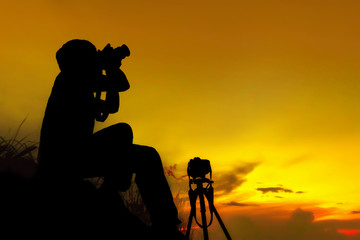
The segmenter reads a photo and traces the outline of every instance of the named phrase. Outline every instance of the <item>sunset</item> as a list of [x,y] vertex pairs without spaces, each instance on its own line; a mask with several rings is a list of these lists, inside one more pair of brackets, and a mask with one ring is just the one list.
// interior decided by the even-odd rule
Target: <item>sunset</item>
[[[54,54],[70,39],[85,39],[93,43],[97,49],[103,49],[108,42],[115,47],[126,43],[132,54],[123,60],[121,68],[129,79],[130,89],[120,94],[120,111],[111,115],[104,123],[96,122],[96,131],[119,122],[126,122],[132,127],[136,144],[152,146],[159,152],[165,169],[172,169],[167,176],[174,197],[178,192],[186,201],[179,210],[185,223],[189,215],[187,165],[190,159],[197,157],[210,160],[213,174],[216,207],[233,239],[273,240],[287,240],[360,239],[360,152],[359,148],[360,132],[360,3],[356,1],[317,0],[311,1],[237,1],[233,0],[211,1],[73,1],[38,0],[34,1],[3,1],[1,9],[0,100],[0,137],[12,137],[23,120],[19,135],[36,144],[40,142],[40,131],[45,109],[55,79],[60,71]],[[209,230],[209,239],[226,239],[215,218]],[[194,239],[202,239],[202,229],[194,229]]]

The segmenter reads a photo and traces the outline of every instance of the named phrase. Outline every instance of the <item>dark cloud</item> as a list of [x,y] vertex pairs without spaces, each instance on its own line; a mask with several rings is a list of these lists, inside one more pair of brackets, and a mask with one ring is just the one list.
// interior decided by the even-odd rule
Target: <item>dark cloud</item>
[[360,214],[360,211],[352,211],[351,214]]
[[[261,194],[272,193],[280,193],[282,192],[287,193],[291,193],[302,194],[306,192],[302,191],[293,191],[293,190],[282,187],[268,187],[264,188],[258,188],[255,190],[260,191],[263,193]],[[279,196],[275,196],[278,197],[279,199]]]
[[[232,239],[251,240],[356,240],[360,240],[360,233],[355,233],[352,235],[346,235],[346,230],[356,230],[360,229],[360,219],[348,220],[332,220],[314,221],[314,212],[298,208],[292,212],[288,218],[275,218],[265,215],[261,215],[243,216],[245,215],[232,216],[231,219],[223,219],[228,229]],[[223,239],[223,232],[219,229],[217,229],[218,235],[213,239]]]
[[260,191],[264,194],[268,193],[269,192],[279,193],[280,192],[293,193],[293,190],[284,188],[282,187],[268,187],[266,188],[257,188],[256,190]]
[[246,175],[253,171],[255,167],[259,165],[258,161],[253,163],[248,163],[244,164],[241,166],[235,167],[234,171],[237,175],[238,174]]
[[232,202],[225,203],[222,205],[231,206],[237,206],[241,207],[254,206],[258,206],[257,204],[245,203],[241,203],[234,201],[230,201]]
[[224,172],[216,173],[214,170],[214,188],[217,195],[222,195],[231,193],[233,189],[234,189],[242,185],[246,180],[245,176],[247,175],[255,169],[255,167],[259,165],[258,161],[253,163],[247,163],[240,166],[235,167],[232,171],[228,172]]
[[290,219],[291,221],[296,223],[297,224],[301,224],[299,223],[306,224],[311,224],[314,220],[314,214],[311,212],[302,210],[301,208],[297,208],[292,214]]
[[234,189],[240,186],[245,182],[246,182],[246,179],[238,176],[237,174],[231,173],[223,173],[218,177],[216,178],[214,186],[217,193],[217,195],[219,191],[222,192],[221,195],[230,193]]
[[279,196],[275,196],[275,198],[285,198],[283,197]]

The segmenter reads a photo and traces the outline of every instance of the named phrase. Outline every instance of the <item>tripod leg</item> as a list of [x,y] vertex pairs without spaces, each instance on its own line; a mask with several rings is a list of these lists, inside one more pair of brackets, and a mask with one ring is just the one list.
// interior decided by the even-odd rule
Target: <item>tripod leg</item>
[[191,227],[192,223],[192,220],[194,216],[193,211],[193,209],[191,209],[189,218],[186,232],[186,239],[189,240]]
[[212,206],[214,212],[216,217],[217,217],[219,223],[222,229],[228,240],[231,240],[231,238],[225,226],[220,217],[220,216],[217,211],[215,207],[216,206]]
[[188,192],[190,203],[190,208],[191,206],[190,212],[187,229],[186,232],[186,239],[189,240],[192,223],[192,219],[195,218],[196,218],[196,201],[198,193],[198,191],[195,191],[191,189],[191,186],[190,189]]
[[202,192],[199,194],[200,204],[200,208],[202,220],[203,230],[204,236],[204,240],[208,240],[209,239],[208,234],[207,224],[206,217],[206,209],[205,205],[204,196]]

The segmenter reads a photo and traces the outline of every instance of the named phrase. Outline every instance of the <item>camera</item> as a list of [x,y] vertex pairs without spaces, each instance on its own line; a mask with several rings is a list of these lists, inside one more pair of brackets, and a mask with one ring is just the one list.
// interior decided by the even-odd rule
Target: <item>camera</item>
[[212,171],[211,168],[210,161],[205,159],[200,159],[199,157],[195,157],[195,158],[190,160],[188,164],[187,172],[189,177],[191,177],[195,179],[198,178],[205,178],[206,175]]
[[120,47],[115,48],[115,49],[110,46],[110,44],[107,44],[103,50],[98,50],[98,55],[100,64],[105,68],[110,65],[116,65],[121,66],[121,60],[125,58],[126,57],[130,56],[130,51],[128,47],[124,44]]
[[128,47],[124,44],[120,47],[115,48],[113,52],[114,52],[115,59],[116,58],[121,60],[124,59],[126,57],[130,56],[130,51]]

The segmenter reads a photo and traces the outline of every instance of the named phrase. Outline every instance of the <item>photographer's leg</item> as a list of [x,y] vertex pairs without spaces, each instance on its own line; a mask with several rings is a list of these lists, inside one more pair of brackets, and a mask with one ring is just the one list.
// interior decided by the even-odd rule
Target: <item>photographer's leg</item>
[[155,230],[161,231],[168,235],[174,236],[172,239],[178,239],[173,235],[177,234],[177,226],[180,222],[178,218],[178,214],[177,209],[174,203],[172,194],[169,186],[164,174],[163,166],[158,152],[153,148],[144,146],[134,145],[133,150],[134,154],[133,157],[134,168],[136,175],[135,180],[145,205],[151,217],[152,225]]
[[90,176],[104,177],[104,182],[98,192],[101,201],[99,201],[104,212],[104,218],[100,226],[104,231],[104,235],[109,236],[120,229],[122,230],[118,233],[125,232],[132,232],[133,239],[146,239],[150,233],[150,229],[126,208],[118,191],[123,191],[127,190],[131,183],[131,179],[134,171],[131,164],[132,140],[132,131],[130,126],[125,123],[119,123],[103,129],[93,134],[89,148],[89,157],[85,163],[90,171],[85,172]]
[[[151,217],[153,228],[163,232],[166,228],[168,234],[173,236],[177,234],[177,226],[180,222],[177,217],[177,210],[173,200],[170,188],[165,177],[163,167],[160,156],[155,149],[150,147],[132,144],[132,132],[130,126],[122,123],[104,129],[94,134],[96,144],[94,145],[97,152],[101,151],[100,156],[96,162],[95,166],[102,166],[104,173],[112,178],[112,182],[118,182],[120,186],[125,182],[124,188],[130,182],[132,173],[136,174],[135,180],[145,205]],[[181,239],[181,235],[179,238],[175,237],[171,237],[171,239]]]
[[78,171],[83,178],[95,177],[116,176],[120,175],[118,169],[121,165],[123,170],[127,169],[129,164],[123,159],[129,159],[128,153],[129,153],[132,147],[133,135],[131,127],[125,123],[119,123],[103,129],[95,133],[90,138],[85,150],[86,156],[78,160],[79,164]]
[[125,160],[129,158],[128,153],[132,147],[133,141],[133,133],[131,128],[129,124],[123,123],[119,123],[98,131],[94,135],[98,138],[104,152],[102,153],[106,171],[105,180],[104,184],[110,183],[113,187],[123,191],[127,189],[130,185],[132,176],[132,172],[129,165],[128,161]]

